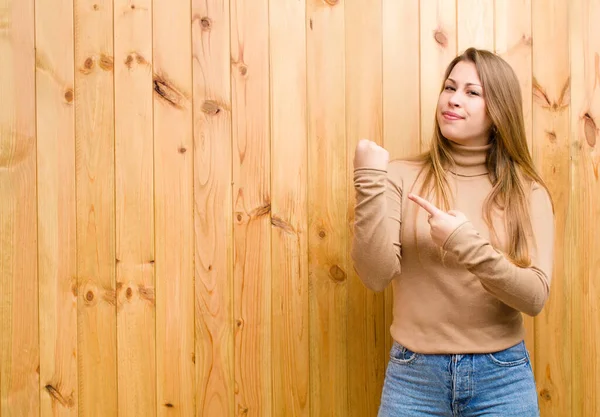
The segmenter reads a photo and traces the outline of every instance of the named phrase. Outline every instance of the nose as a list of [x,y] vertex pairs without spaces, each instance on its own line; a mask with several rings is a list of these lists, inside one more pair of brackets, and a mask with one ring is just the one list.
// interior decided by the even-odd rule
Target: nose
[[450,106],[453,107],[460,107],[460,93],[457,91],[455,91],[451,94],[450,95],[448,101]]

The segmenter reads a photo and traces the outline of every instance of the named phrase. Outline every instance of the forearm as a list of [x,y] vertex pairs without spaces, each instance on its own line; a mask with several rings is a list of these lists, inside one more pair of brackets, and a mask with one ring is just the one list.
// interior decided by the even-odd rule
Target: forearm
[[369,288],[375,291],[382,291],[394,277],[400,274],[401,268],[400,260],[401,256],[400,232],[401,216],[401,192],[400,187],[388,178],[386,172],[372,169],[360,169],[355,172],[354,182],[356,194],[354,233],[352,243],[351,254],[355,269],[363,283]]
[[542,310],[549,295],[549,276],[539,267],[534,265],[525,268],[515,265],[503,254],[498,251],[485,239],[480,236],[470,223],[466,223],[457,230],[448,240],[444,247],[448,251],[454,253],[461,264],[478,278],[485,289],[506,304],[513,308],[531,316],[535,316]]

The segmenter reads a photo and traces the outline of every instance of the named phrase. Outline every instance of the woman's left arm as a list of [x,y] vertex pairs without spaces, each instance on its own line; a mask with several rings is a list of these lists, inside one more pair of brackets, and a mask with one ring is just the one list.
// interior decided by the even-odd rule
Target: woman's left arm
[[506,304],[530,316],[534,316],[540,313],[548,298],[552,277],[554,242],[554,218],[551,201],[545,189],[536,184],[532,191],[530,200],[532,233],[529,250],[531,264],[527,267],[520,267],[511,262],[505,255],[495,249],[488,240],[480,236],[471,223],[467,221],[463,223],[453,231],[443,244],[443,249],[456,255],[459,262],[480,279],[485,289]]

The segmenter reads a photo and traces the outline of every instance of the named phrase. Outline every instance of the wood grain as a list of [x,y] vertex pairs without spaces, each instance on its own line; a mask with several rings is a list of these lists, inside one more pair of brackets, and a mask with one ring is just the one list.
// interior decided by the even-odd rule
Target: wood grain
[[[414,155],[420,152],[420,77],[419,41],[420,37],[419,18],[419,0],[383,0],[382,5],[382,52],[383,138],[383,146],[390,154],[391,160]],[[389,330],[393,320],[393,289],[391,285],[385,290],[385,353],[389,353],[393,341],[390,335]]]
[[77,335],[77,269],[76,222],[74,66],[74,49],[64,45],[73,45],[73,0],[61,0],[57,2],[38,1],[35,8],[36,18],[36,79],[38,219],[39,277],[40,373],[40,416],[73,417],[78,415]]
[[74,6],[75,48],[75,94],[77,225],[78,330],[78,359],[79,413],[83,416],[116,415],[117,411],[117,381],[115,264],[114,113],[113,78],[113,1],[75,0]]
[[305,1],[287,0],[271,0],[269,4],[271,95],[271,150],[272,170],[271,174],[272,212],[272,295],[273,305],[271,314],[273,322],[272,348],[273,376],[273,416],[309,416],[309,321],[307,229],[307,173],[306,66],[306,36]]
[[[555,260],[549,300],[541,314],[536,318],[535,329],[535,372],[542,415],[568,417],[572,415],[571,402],[571,322],[565,319],[571,313],[571,276],[566,269],[565,226],[567,220],[570,183],[569,156],[570,152],[569,127],[570,97],[569,39],[563,34],[568,33],[568,4],[562,1],[554,0],[546,2],[533,2],[532,23],[534,44],[533,53],[533,152],[535,162],[550,189],[555,209]],[[560,334],[560,343],[556,343],[556,336]]]
[[191,416],[195,414],[195,392],[194,231],[193,199],[194,195],[194,163],[192,107],[191,6],[190,0],[174,2],[166,0],[153,0],[153,7],[154,167],[155,212],[156,340],[157,382],[157,416]]
[[494,3],[499,3],[494,0],[461,0],[456,2],[457,8],[457,42],[458,48],[457,53],[461,53],[470,47],[494,51]]
[[34,2],[30,0],[1,0],[0,5],[0,229],[0,413],[3,417],[35,415],[40,413],[39,394],[38,283],[38,266],[36,192],[36,134],[35,99],[35,51]]
[[[514,70],[519,80],[522,94],[525,129],[530,152],[532,149],[532,48],[531,25],[531,0],[508,0],[510,1],[494,2],[495,52],[508,62]],[[526,332],[526,345],[529,351],[532,363],[535,366],[535,319],[529,316],[523,315]]]
[[325,4],[318,0],[310,0],[307,4],[307,97],[309,154],[308,165],[309,276],[310,338],[310,414],[320,416],[349,415],[348,400],[348,375],[347,332],[348,284],[347,277],[351,266],[348,260],[347,247],[347,177],[345,103],[345,55],[344,2],[332,2]]
[[156,416],[155,292],[154,215],[154,205],[152,59],[152,0],[147,0],[114,0],[115,94],[116,238],[118,381],[118,404],[119,416]]
[[[600,227],[597,220],[600,215],[600,194],[598,168],[600,164],[598,149],[600,106],[600,42],[598,34],[597,23],[600,18],[600,2],[596,0],[578,0],[570,3],[570,24],[569,28],[571,81],[571,101],[572,105],[570,121],[571,144],[571,161],[570,168],[572,173],[567,232],[567,253],[566,270],[572,281],[572,313],[571,320],[573,341],[569,364],[569,356],[563,359],[571,369],[572,393],[572,416],[600,416],[600,400],[597,395],[600,390],[600,367],[598,363],[598,341],[600,337],[600,316],[597,311],[600,298],[600,287],[597,278],[600,267],[600,256],[597,249],[600,245]],[[569,322],[568,317],[564,317],[563,321]]]
[[[353,166],[354,150],[360,138],[367,138],[382,145],[383,102],[382,81],[382,9],[381,0],[373,0],[367,8],[364,3],[348,2],[345,7],[346,49],[346,118],[347,152],[348,232],[347,257],[350,258],[351,241],[353,233],[355,194],[353,183],[354,170]],[[378,410],[387,360],[384,341],[389,332],[385,327],[384,294],[368,290],[359,278],[353,268],[348,268],[348,326],[352,331],[352,337],[356,342],[348,344],[348,388],[349,416],[359,416],[376,415]]]
[[271,228],[271,185],[269,78],[269,52],[268,45],[269,27],[268,0],[262,0],[249,3],[242,0],[236,0],[231,3],[232,98],[234,206],[234,311],[237,329],[235,336],[235,377],[236,385],[235,412],[245,416],[268,417],[272,415],[272,319]]
[[420,80],[421,124],[421,151],[427,151],[433,135],[435,111],[443,82],[444,71],[448,65],[457,53],[456,5],[454,1],[446,0],[420,0]]
[[194,126],[194,190],[196,313],[196,416],[235,416],[234,401],[234,327],[233,320],[232,181],[231,97],[230,78],[230,44],[229,3],[218,0],[193,0],[192,5],[192,30]]

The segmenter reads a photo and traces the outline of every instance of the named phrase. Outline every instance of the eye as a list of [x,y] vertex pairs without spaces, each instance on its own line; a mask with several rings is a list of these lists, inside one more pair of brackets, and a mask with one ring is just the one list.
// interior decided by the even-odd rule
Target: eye
[[480,93],[477,91],[471,90],[467,92],[469,95],[480,96]]
[[446,85],[444,89],[447,91],[455,91],[455,88],[449,85]]

